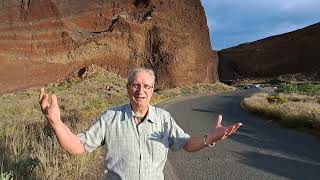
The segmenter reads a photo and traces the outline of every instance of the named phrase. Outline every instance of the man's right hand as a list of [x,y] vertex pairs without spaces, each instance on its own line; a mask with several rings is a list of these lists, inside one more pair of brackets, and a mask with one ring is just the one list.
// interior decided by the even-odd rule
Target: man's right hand
[[59,105],[58,104],[56,95],[52,95],[51,97],[47,94],[46,93],[44,88],[41,88],[39,98],[39,102],[42,112],[45,116],[54,130],[59,143],[61,147],[69,153],[74,155],[79,154],[81,154],[85,152],[84,146],[80,141],[80,137],[72,133],[70,129],[61,121]]
[[56,95],[52,95],[51,97],[47,94],[46,93],[44,88],[41,88],[39,96],[39,102],[41,109],[42,112],[48,120],[51,126],[55,126],[61,123],[60,111],[59,106],[57,101],[57,97]]

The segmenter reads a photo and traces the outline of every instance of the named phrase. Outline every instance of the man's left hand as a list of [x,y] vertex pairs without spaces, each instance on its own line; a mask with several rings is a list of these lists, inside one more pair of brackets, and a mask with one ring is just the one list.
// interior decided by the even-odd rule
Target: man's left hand
[[210,144],[220,140],[222,140],[226,138],[236,131],[242,124],[243,123],[237,123],[227,126],[223,126],[222,123],[222,117],[223,116],[219,115],[216,120],[213,126],[213,128],[208,134],[208,143],[210,143]]

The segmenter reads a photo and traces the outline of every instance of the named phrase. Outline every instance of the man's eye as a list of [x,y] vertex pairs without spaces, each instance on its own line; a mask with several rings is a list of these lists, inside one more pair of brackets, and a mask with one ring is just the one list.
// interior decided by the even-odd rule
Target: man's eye
[[152,88],[153,88],[153,86],[145,84],[141,85],[143,84],[132,84],[132,86],[135,90],[136,89],[143,87],[143,89],[147,89],[148,90]]
[[151,89],[153,87],[149,85],[144,85],[144,87],[143,85],[144,89]]

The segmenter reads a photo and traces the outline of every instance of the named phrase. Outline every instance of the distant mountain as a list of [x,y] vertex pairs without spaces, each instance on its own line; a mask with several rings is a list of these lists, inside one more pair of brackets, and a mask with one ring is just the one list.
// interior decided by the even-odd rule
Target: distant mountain
[[319,81],[320,79],[320,23],[316,23],[316,24],[291,32],[266,38],[253,42],[242,44],[237,46],[222,50],[218,52],[219,59],[218,72],[220,81],[226,81],[246,78],[267,77],[274,77],[287,74],[295,74],[299,73],[305,76],[313,79]]
[[[0,82],[0,90],[2,84],[16,83],[10,74],[12,72],[3,66],[15,61],[9,68],[22,67],[13,65],[20,62],[29,66],[41,64],[41,72],[47,71],[43,63],[61,64],[64,74],[91,64],[98,64],[110,71],[126,76],[128,69],[138,66],[145,66],[155,69],[158,87],[169,87],[200,82],[215,82],[217,78],[217,54],[211,50],[209,34],[204,10],[199,0],[173,0],[169,1],[161,0],[119,0],[115,1],[97,0],[3,0],[0,4],[0,65],[5,70],[0,72],[1,76],[8,77],[6,83]],[[27,80],[32,78],[35,83],[40,73],[26,73],[26,69],[20,71],[19,88],[23,87]],[[61,76],[58,71],[51,70],[49,74],[41,73],[41,84],[50,76],[50,81]],[[26,76],[34,76],[33,77],[22,79]],[[1,64],[1,59],[7,63]],[[36,71],[36,68],[28,68]],[[15,72],[19,72],[16,68]]]

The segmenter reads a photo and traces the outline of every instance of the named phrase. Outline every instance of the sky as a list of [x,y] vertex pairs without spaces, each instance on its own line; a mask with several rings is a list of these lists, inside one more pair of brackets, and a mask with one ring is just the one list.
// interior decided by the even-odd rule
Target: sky
[[213,49],[218,50],[235,46],[242,43],[250,42],[271,36],[281,34],[299,29],[315,23],[320,22],[320,0],[201,0],[201,1],[206,13],[208,26],[209,27],[211,44]]

